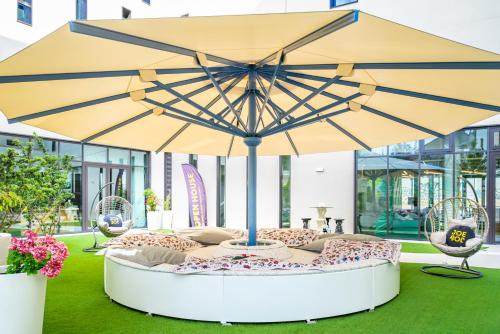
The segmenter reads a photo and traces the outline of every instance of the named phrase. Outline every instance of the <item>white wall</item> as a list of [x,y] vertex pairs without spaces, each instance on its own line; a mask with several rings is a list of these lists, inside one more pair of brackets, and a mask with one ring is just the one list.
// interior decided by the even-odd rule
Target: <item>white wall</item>
[[279,227],[280,214],[279,205],[280,192],[279,181],[279,157],[269,157],[258,157],[257,162],[257,224],[259,228],[268,227]]
[[235,228],[246,228],[246,157],[231,157],[226,160],[226,180],[227,184],[226,189],[226,227]]
[[[327,210],[327,217],[338,218],[344,218],[344,232],[353,233],[354,201],[354,152],[337,152],[335,153],[319,154],[296,157],[292,157],[291,176],[291,220],[292,227],[302,227],[302,223],[301,218],[307,217],[312,218],[311,222],[311,226],[316,226],[315,221],[317,214],[315,209],[311,207],[321,203],[334,208]],[[316,169],[324,169],[324,172],[317,172]]]
[[[212,156],[200,155],[198,157],[198,170],[203,179],[206,188],[207,202],[207,217],[209,226],[216,226],[216,214],[217,194],[216,161],[216,157]],[[186,194],[187,197],[187,191]]]
[[185,228],[189,226],[189,216],[187,196],[187,192],[183,174],[181,165],[184,163],[189,163],[189,156],[185,154],[172,154],[172,199],[173,221],[173,228]]

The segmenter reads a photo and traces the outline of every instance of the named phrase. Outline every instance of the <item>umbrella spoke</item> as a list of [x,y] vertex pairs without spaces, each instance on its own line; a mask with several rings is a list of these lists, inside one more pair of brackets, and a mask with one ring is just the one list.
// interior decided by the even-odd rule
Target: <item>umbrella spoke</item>
[[328,118],[327,117],[326,122],[334,127],[348,137],[357,143],[365,149],[371,152],[372,148],[366,144],[356,137],[351,133],[342,127],[337,123]]
[[208,109],[200,105],[191,99],[173,89],[167,85],[166,85],[156,80],[151,82],[152,83],[178,98],[184,102],[199,110],[199,111],[210,116],[213,118],[217,119],[233,130],[241,132],[241,130],[233,126],[223,118],[219,115],[215,114]]
[[290,44],[281,50],[270,55],[257,63],[257,66],[261,66],[266,64],[276,58],[277,53],[282,51],[284,55],[328,35],[349,25],[358,21],[358,11],[354,10],[328,24],[317,30],[301,38]]
[[280,121],[285,117],[289,115],[299,108],[301,107],[313,98],[322,92],[330,86],[339,80],[340,80],[340,76],[333,76],[335,77],[331,78],[322,85],[309,94],[309,95],[302,99],[287,111],[275,120],[269,124],[261,131],[265,131],[267,130]]
[[[386,63],[359,63],[354,65],[354,69],[367,70],[375,69],[378,70],[382,69],[387,70],[391,69],[398,70],[410,70],[412,69],[421,70],[485,70],[500,69],[500,62],[488,61],[483,62],[408,62]],[[285,71],[302,70],[336,70],[339,64],[306,64],[304,65],[284,65],[280,67]],[[276,66],[270,65],[265,65],[262,69],[274,70]]]
[[[376,85],[376,91],[412,97],[434,101],[480,109],[488,110],[496,112],[500,112],[500,106],[493,105],[458,99],[430,94],[411,91],[407,90]],[[330,79],[326,77],[294,72],[281,71],[279,75],[296,77],[315,81],[328,83]],[[335,84],[352,87],[359,87],[360,83],[342,80],[338,80]]]
[[[144,117],[151,115],[153,110],[152,109],[141,114],[128,119],[99,132],[82,140],[82,142],[88,142],[120,128],[133,122],[143,118]],[[211,83],[205,86],[186,94],[186,96],[194,96],[203,92],[211,88]],[[220,79],[219,82],[223,83],[235,77],[234,73],[233,75],[229,75]],[[166,102],[167,105],[172,105],[181,101],[177,98],[170,101]],[[238,79],[236,77],[235,81]]]
[[[73,32],[95,37],[116,41],[120,42],[168,52],[195,58],[196,56],[196,51],[181,47],[132,35],[83,23],[81,22],[72,21],[70,23],[70,30]],[[246,69],[248,65],[213,55],[207,54],[207,59],[218,63],[240,68]]]
[[[190,122],[187,122],[160,146],[155,152],[157,153],[164,149],[167,146],[181,134],[190,126]],[[223,91],[228,92],[232,90],[245,76],[246,75],[240,75],[240,76],[234,79]],[[221,99],[220,95],[218,95],[212,99],[205,107],[206,109],[210,108]],[[197,116],[201,116],[203,112],[199,112],[198,111]]]
[[[35,119],[64,112],[91,106],[131,97],[130,96],[129,92],[114,95],[96,99],[78,103],[66,106],[33,113],[28,115],[20,116],[9,119],[8,120],[9,123],[15,123],[23,121]],[[183,80],[167,84],[170,87],[175,87],[187,85],[196,83],[208,80],[208,76],[204,75],[199,77]],[[162,89],[158,87],[151,87],[145,89],[145,93],[156,92]]]

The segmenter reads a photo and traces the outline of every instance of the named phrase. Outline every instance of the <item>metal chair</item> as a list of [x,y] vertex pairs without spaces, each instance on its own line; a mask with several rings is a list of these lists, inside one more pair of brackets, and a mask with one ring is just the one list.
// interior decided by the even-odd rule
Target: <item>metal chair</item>
[[[422,272],[433,275],[451,278],[478,278],[482,277],[482,273],[476,270],[470,269],[467,259],[480,250],[488,235],[489,220],[485,209],[476,201],[466,198],[455,197],[443,200],[434,205],[426,217],[424,228],[425,235],[433,246],[443,253],[450,256],[464,258],[460,266],[442,265],[428,265],[421,268]],[[465,221],[466,218],[468,222],[467,225],[473,229],[475,237],[466,241],[465,247],[453,247],[446,245],[446,235],[450,224],[457,224],[455,220],[460,220]],[[462,274],[449,274],[428,270],[435,268],[439,268],[451,270]]]
[[[86,252],[95,252],[106,247],[99,244],[95,233],[97,228],[104,236],[112,238],[122,235],[133,227],[133,211],[131,203],[119,196],[107,196],[97,203],[94,210],[90,211],[94,219],[90,220],[91,227],[94,238],[94,245],[91,247],[83,249]],[[114,226],[105,220],[107,215],[118,216],[121,220],[120,226]],[[113,183],[108,183],[100,189],[93,202],[91,208],[94,206],[95,200],[103,189]]]

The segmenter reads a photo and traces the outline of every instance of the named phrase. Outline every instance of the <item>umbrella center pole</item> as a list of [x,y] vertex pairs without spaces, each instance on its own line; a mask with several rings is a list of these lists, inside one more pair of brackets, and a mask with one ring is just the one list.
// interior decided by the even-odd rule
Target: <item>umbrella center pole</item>
[[257,137],[245,137],[244,142],[248,148],[247,171],[247,212],[248,234],[248,246],[256,246],[256,233],[257,205],[256,201],[257,175],[257,147],[261,142],[261,138]]

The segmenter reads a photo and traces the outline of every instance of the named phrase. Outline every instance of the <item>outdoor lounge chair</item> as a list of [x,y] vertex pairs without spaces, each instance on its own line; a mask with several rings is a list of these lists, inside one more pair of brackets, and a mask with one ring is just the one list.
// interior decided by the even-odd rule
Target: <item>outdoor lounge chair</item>
[[[478,271],[470,269],[467,260],[471,256],[480,250],[488,234],[488,228],[489,224],[487,214],[484,208],[476,201],[466,198],[449,198],[435,204],[429,212],[426,218],[424,226],[425,235],[433,246],[443,253],[450,256],[464,258],[460,266],[442,265],[428,265],[421,268],[423,272],[434,275],[451,278],[477,278],[482,277],[482,273]],[[465,242],[465,246],[461,247],[454,247],[447,245],[446,241],[448,229],[452,226],[461,225],[461,221],[465,225],[469,226],[473,231],[475,236]],[[466,274],[449,274],[428,270],[432,268],[442,268]]]

